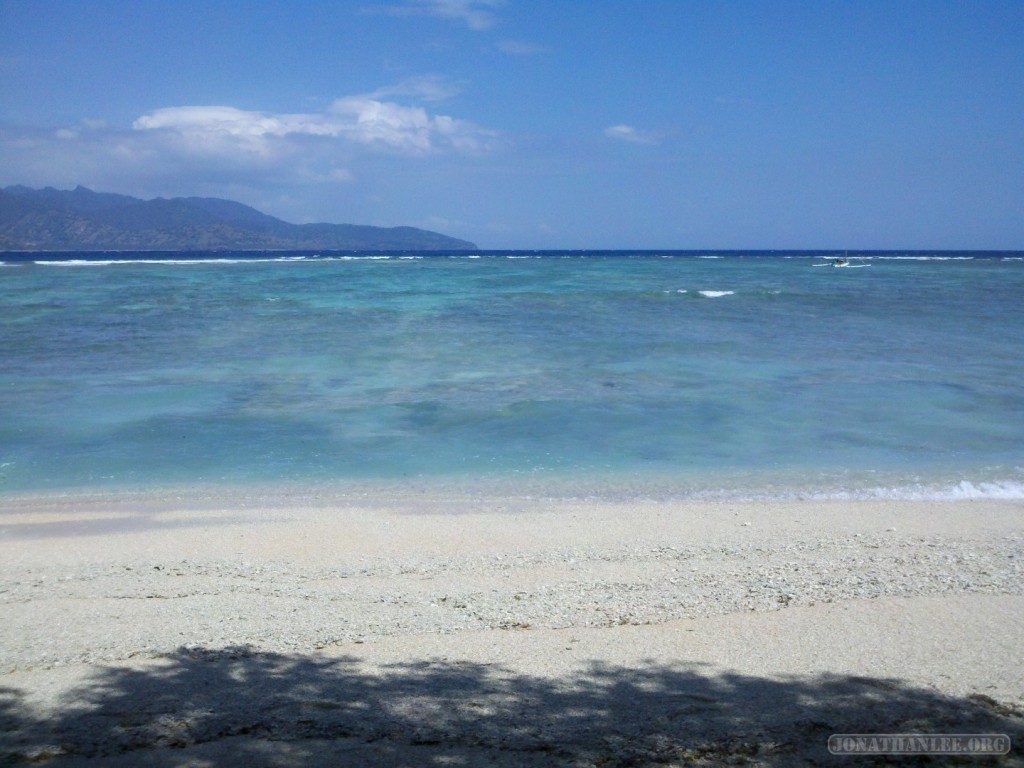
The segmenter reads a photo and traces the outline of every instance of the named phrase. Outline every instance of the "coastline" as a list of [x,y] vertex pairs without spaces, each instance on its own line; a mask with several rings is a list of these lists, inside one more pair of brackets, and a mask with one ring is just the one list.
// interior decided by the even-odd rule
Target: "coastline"
[[[324,764],[422,764],[449,758],[503,765],[588,765],[633,759],[681,764],[745,754],[757,765],[824,758],[828,730],[1014,732],[1015,751],[1001,760],[1019,760],[1024,706],[1020,638],[1024,636],[1024,502],[1009,500],[929,501],[609,501],[415,494],[383,496],[265,495],[98,494],[0,497],[0,688],[4,691],[0,753],[62,765],[213,764],[242,749],[255,765]],[[126,701],[142,707],[142,715],[128,717]]]

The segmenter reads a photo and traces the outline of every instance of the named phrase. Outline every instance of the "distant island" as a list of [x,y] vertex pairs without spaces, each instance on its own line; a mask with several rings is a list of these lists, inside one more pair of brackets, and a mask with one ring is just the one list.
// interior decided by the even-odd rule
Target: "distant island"
[[294,224],[272,217],[240,203],[224,199],[195,197],[145,200],[119,194],[99,193],[81,186],[69,191],[47,188],[39,190],[19,185],[0,189],[0,251],[217,250],[297,250],[320,249],[353,250],[477,250],[476,244],[437,233],[408,226],[392,227],[326,223]]

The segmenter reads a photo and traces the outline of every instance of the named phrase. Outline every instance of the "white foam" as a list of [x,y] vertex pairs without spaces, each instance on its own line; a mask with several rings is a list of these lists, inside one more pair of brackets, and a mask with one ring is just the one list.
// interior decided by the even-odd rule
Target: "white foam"
[[950,256],[928,255],[873,255],[871,256],[857,256],[852,258],[871,260],[902,260],[925,261],[959,261],[974,260],[974,256]]
[[317,261],[327,262],[344,261],[384,261],[408,259],[418,259],[423,257],[415,256],[370,255],[341,255],[337,256],[331,256],[318,258]]
[[734,291],[725,291],[705,290],[701,290],[697,292],[703,296],[710,298],[715,298],[734,294]]
[[1014,479],[919,482],[901,483],[897,481],[891,485],[869,485],[833,483],[826,481],[815,487],[802,487],[798,484],[792,484],[785,478],[765,486],[756,478],[751,478],[752,482],[729,482],[725,484],[690,488],[681,492],[677,489],[667,490],[667,496],[705,500],[753,501],[873,501],[940,502],[981,501],[1024,501],[1024,480]]
[[974,482],[965,480],[953,485],[931,485],[919,484],[889,488],[872,488],[830,491],[802,495],[802,497],[819,500],[880,500],[930,501],[991,500],[1024,500],[1024,483],[1013,481]]
[[923,488],[924,494],[933,494],[924,498],[934,498],[955,500],[970,499],[990,499],[1013,500],[1024,499],[1024,484],[1018,482],[1008,481],[980,482],[962,481],[954,486],[936,489]]
[[32,263],[37,265],[69,267],[84,266],[139,265],[178,265],[219,264],[237,264],[305,261],[308,257],[302,256],[289,256],[287,257],[257,258],[238,259],[220,258],[192,259],[115,259],[103,260],[81,259],[55,260],[37,260]]
[[37,265],[50,266],[108,266],[114,264],[128,262],[120,262],[113,260],[107,260],[103,261],[95,260],[67,260],[55,261],[37,260],[32,263]]

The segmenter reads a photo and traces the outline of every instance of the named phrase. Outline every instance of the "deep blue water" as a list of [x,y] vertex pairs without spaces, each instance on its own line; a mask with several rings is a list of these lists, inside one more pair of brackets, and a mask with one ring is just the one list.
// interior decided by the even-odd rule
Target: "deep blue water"
[[540,491],[586,493],[607,487],[633,495],[984,495],[1024,497],[1024,261],[1019,254],[850,254],[854,268],[836,269],[810,253],[504,253],[445,255],[61,254],[1,255],[0,278],[0,491],[19,492],[101,487],[432,481],[469,486],[488,478]]

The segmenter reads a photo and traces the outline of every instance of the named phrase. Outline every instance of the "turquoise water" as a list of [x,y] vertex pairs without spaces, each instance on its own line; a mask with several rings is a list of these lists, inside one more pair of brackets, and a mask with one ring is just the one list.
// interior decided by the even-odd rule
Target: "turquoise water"
[[851,260],[863,268],[837,269],[810,255],[576,254],[393,257],[217,255],[167,260],[143,254],[5,256],[0,275],[0,491],[19,492],[102,487],[438,481],[452,485],[513,481],[544,491],[620,488],[632,495],[967,495],[1024,496],[1024,263],[1018,254],[981,258],[873,254]]

